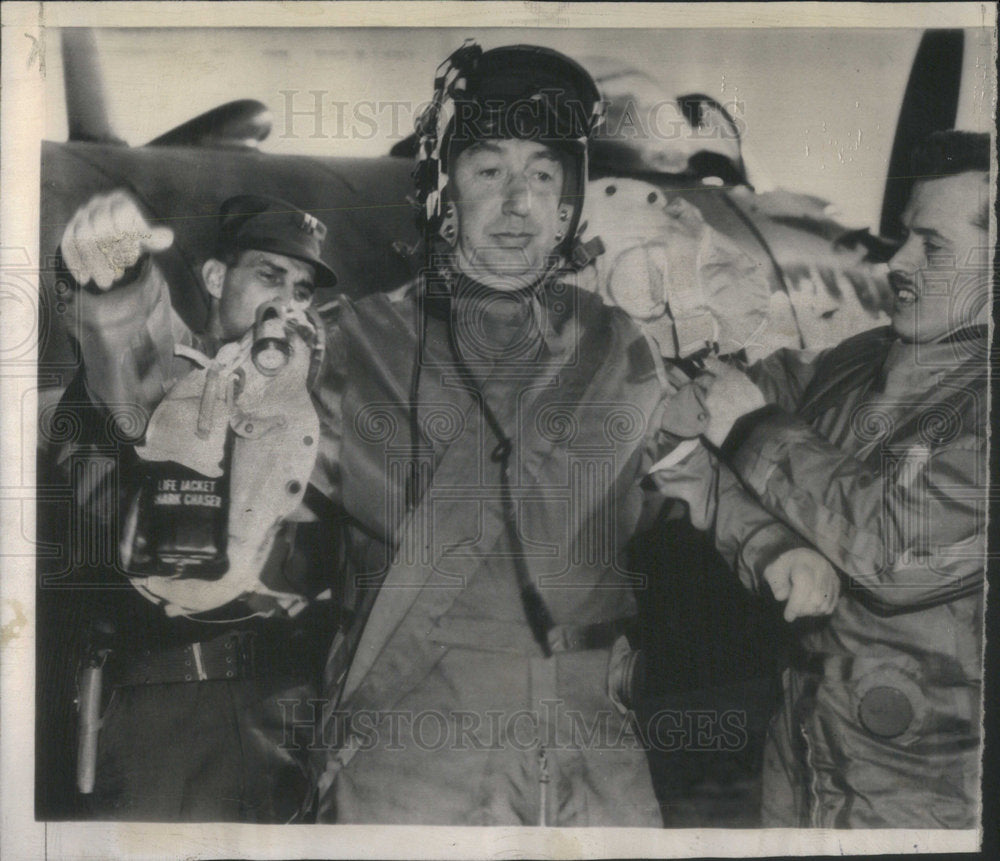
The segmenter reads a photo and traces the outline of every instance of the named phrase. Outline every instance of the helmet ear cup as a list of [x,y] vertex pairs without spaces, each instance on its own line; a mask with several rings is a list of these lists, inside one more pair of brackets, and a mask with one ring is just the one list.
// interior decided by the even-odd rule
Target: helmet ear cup
[[559,206],[558,217],[561,226],[554,236],[554,239],[557,244],[561,244],[566,237],[568,228],[568,224],[573,214],[573,208],[567,204],[563,204]]
[[447,202],[444,208],[444,212],[438,232],[440,237],[453,249],[458,241],[458,215],[456,205],[451,202]]

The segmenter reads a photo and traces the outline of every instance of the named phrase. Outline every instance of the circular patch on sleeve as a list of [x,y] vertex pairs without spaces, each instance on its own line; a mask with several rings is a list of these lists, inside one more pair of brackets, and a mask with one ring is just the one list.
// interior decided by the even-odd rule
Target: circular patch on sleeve
[[863,727],[873,734],[883,738],[895,738],[903,734],[910,726],[914,717],[914,708],[906,694],[897,688],[885,685],[871,687],[862,697],[858,706],[858,718]]

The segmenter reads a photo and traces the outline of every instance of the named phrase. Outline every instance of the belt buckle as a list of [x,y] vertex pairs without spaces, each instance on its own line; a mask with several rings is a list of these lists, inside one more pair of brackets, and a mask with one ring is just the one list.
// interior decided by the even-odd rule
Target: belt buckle
[[205,668],[205,656],[202,649],[202,643],[198,642],[188,644],[184,649],[185,655],[185,666],[193,670],[193,673],[185,673],[185,681],[195,681],[199,682],[208,680],[209,676]]

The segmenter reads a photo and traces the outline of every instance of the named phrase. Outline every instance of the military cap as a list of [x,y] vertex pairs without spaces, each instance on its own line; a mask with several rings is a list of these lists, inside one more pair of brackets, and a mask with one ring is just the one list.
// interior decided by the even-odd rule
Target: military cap
[[327,226],[316,217],[281,199],[257,195],[240,195],[226,199],[220,207],[217,246],[219,252],[241,252],[247,250],[259,250],[294,258],[316,266],[316,288],[334,286],[337,282],[336,274],[322,261],[321,252],[327,232]]

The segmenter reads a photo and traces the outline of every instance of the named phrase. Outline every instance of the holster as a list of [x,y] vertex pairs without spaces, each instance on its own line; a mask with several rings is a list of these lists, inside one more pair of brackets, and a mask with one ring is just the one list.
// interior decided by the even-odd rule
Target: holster
[[96,779],[97,754],[99,735],[102,723],[104,680],[104,666],[110,650],[103,648],[97,648],[93,644],[88,647],[87,653],[80,666],[77,677],[77,695],[76,702],[78,714],[77,767],[77,788],[80,793],[89,794],[93,792]]

